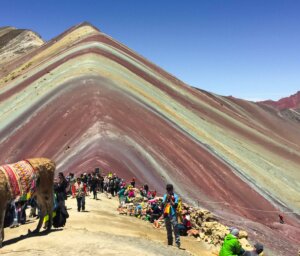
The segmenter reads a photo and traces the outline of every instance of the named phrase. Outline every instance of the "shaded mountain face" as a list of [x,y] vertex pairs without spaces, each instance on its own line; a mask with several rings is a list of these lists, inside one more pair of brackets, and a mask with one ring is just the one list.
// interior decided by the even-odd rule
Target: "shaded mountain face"
[[0,76],[0,163],[14,162],[21,159],[41,156],[53,159],[57,164],[57,171],[81,173],[91,171],[98,167],[105,172],[112,171],[127,179],[136,177],[138,182],[145,182],[163,194],[166,183],[173,183],[176,191],[188,202],[201,205],[214,212],[224,223],[248,229],[252,238],[262,241],[270,248],[275,248],[276,255],[295,254],[298,249],[300,236],[299,219],[293,214],[284,214],[287,225],[278,225],[278,212],[299,212],[300,204],[300,128],[299,123],[286,119],[268,106],[233,98],[224,97],[190,87],[133,51],[87,23],[81,23],[48,42],[8,62],[5,66],[6,71]]

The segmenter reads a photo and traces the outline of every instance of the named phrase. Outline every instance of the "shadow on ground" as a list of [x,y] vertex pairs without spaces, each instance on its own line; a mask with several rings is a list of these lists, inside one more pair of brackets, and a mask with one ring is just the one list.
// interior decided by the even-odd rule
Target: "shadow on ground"
[[9,240],[4,241],[3,243],[3,247],[7,245],[15,244],[16,243],[23,240],[28,238],[33,237],[45,236],[49,234],[49,233],[61,231],[64,230],[61,228],[59,229],[53,229],[49,231],[47,230],[41,232],[35,233],[29,233],[25,235],[22,235],[16,238],[13,238]]

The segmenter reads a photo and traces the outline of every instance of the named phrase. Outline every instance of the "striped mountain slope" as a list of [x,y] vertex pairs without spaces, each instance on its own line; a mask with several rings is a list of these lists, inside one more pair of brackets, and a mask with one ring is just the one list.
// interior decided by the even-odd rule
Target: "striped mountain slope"
[[[166,182],[174,183],[177,192],[186,200],[207,207],[227,223],[252,230],[253,237],[261,239],[269,248],[274,247],[278,256],[296,252],[300,240],[299,215],[289,212],[300,212],[300,123],[281,116],[265,105],[229,97],[224,97],[189,86],[88,23],[80,23],[48,42],[37,47],[5,65],[5,72],[0,73],[0,158],[2,164],[32,157],[42,156],[54,159],[58,166],[58,171],[71,172],[91,171],[96,167],[106,170],[112,170],[129,179],[135,177],[162,192]],[[278,225],[278,212],[287,212],[286,225]]]

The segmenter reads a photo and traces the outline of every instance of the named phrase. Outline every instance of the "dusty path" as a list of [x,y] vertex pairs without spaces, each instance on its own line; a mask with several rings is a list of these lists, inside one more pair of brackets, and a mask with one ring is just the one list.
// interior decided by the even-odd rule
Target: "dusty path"
[[166,246],[166,234],[164,229],[160,230],[156,230],[148,223],[132,217],[125,216],[121,216],[116,212],[117,202],[115,199],[107,199],[104,195],[100,195],[100,200],[94,200],[87,197],[86,208],[87,212],[77,212],[76,207],[76,202],[73,198],[66,201],[70,216],[66,226],[63,230],[57,230],[45,235],[30,237],[25,236],[29,227],[32,229],[36,226],[36,222],[28,224],[12,229],[6,228],[4,247],[0,250],[0,254],[5,255],[41,255],[45,256],[62,255],[94,255],[172,255],[199,255],[203,256],[216,255],[209,246],[192,238],[182,238],[182,247],[186,250],[178,250],[177,248]]

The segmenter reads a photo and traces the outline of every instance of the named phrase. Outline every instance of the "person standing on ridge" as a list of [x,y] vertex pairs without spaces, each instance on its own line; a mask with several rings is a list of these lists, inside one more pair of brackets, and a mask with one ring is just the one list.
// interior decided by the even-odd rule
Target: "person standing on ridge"
[[67,189],[68,185],[67,181],[62,172],[59,172],[58,177],[58,181],[55,185],[54,187],[54,191],[56,194],[58,203],[59,202],[61,202],[62,205],[65,206],[65,201],[67,198]]
[[109,188],[108,193],[110,193],[113,198],[115,196],[114,193],[115,180],[112,176],[110,179],[109,177],[108,190]]
[[120,189],[120,183],[121,181],[118,176],[114,173],[114,186],[113,188],[114,192],[114,196],[117,196],[117,194]]
[[180,249],[180,236],[178,228],[177,215],[176,211],[177,209],[178,203],[178,199],[179,199],[178,195],[174,193],[172,184],[167,184],[166,189],[166,194],[164,195],[162,205],[165,223],[166,228],[167,232],[168,245],[173,245],[173,241],[172,228],[174,233],[176,246]]
[[91,188],[90,186],[92,193],[93,191],[93,199],[96,199],[97,201],[97,195],[98,183],[99,181],[96,175],[97,174],[93,174],[92,178],[91,179],[91,183],[90,181]]
[[99,189],[100,193],[103,193],[104,191],[104,178],[101,174],[97,174],[99,182]]

